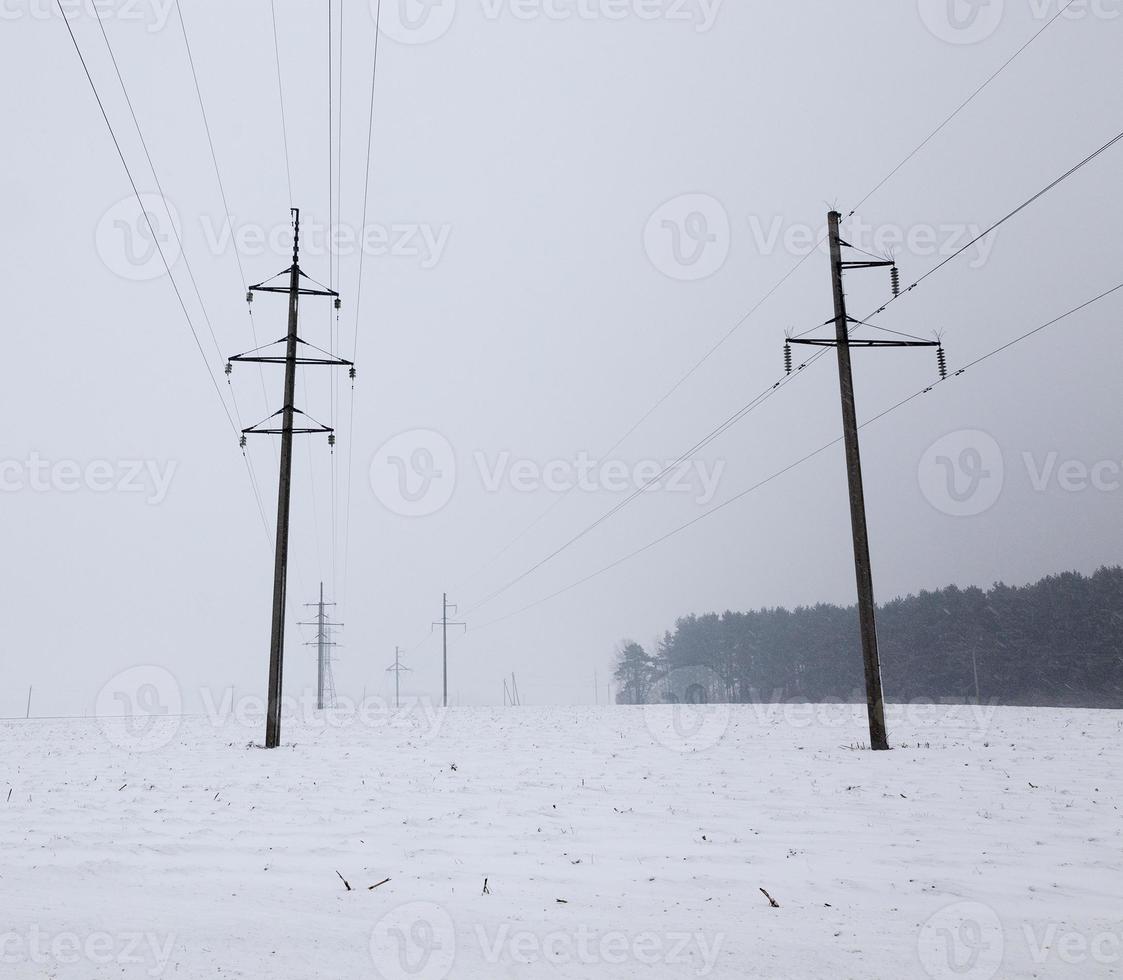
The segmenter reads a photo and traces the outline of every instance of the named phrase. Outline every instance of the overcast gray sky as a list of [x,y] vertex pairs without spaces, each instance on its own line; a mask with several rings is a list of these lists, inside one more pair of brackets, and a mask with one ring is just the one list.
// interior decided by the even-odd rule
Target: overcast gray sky
[[[408,692],[439,695],[439,642],[428,634],[446,589],[471,623],[453,642],[451,692],[465,704],[501,701],[501,676],[516,669],[525,702],[590,702],[622,637],[648,643],[688,612],[852,600],[854,587],[842,453],[837,446],[629,563],[494,626],[485,625],[579,580],[818,448],[840,433],[836,369],[824,358],[691,459],[680,489],[648,492],[508,590],[476,607],[622,500],[637,463],[673,460],[782,375],[782,337],[832,316],[828,258],[818,250],[609,456],[620,465],[604,472],[605,453],[815,245],[832,205],[847,213],[941,121],[1057,12],[1057,1],[966,3],[881,3],[600,0],[566,3],[386,0],[377,89],[361,307],[355,309],[360,250],[344,241],[338,261],[343,356],[359,350],[353,426],[345,378],[335,413],[323,368],[298,389],[298,406],[340,428],[334,469],[324,437],[300,437],[295,454],[291,620],[322,581],[346,625],[335,671],[340,694],[386,693],[395,643],[409,650]],[[204,686],[264,694],[272,575],[271,548],[239,449],[167,278],[136,223],[139,210],[61,19],[44,0],[4,0],[1,30],[6,341],[2,364],[4,678],[0,714],[20,714],[32,683],[37,714],[88,711],[106,681],[136,663],[167,667],[192,711]],[[1121,291],[911,403],[862,433],[878,598],[949,584],[1015,583],[1119,561],[1119,387]],[[223,358],[253,346],[234,245],[251,284],[286,267],[289,195],[268,0],[182,2],[234,226],[230,237],[174,7],[140,0],[99,5]],[[906,285],[1121,130],[1123,4],[1077,2],[859,210],[843,234],[871,251],[894,245]],[[1123,281],[1119,145],[893,305],[879,322],[913,334],[942,330],[952,370]],[[293,200],[304,211],[306,272],[326,283],[329,154],[327,5],[276,0]],[[374,18],[369,5],[345,0],[339,221],[361,227]],[[936,379],[934,354],[924,351],[856,353],[859,416],[868,418]],[[75,3],[72,24],[142,194],[156,192],[90,6]],[[281,371],[240,366],[231,377],[242,426],[281,407]],[[158,213],[174,275],[227,404],[231,393],[180,252]],[[315,679],[309,631],[290,626],[285,685],[297,694]],[[263,436],[247,447],[270,526],[276,509],[276,451]],[[885,273],[849,273],[851,313],[868,315],[889,295]],[[258,297],[253,316],[261,343],[284,335],[284,298]],[[303,304],[301,336],[326,349],[333,319],[322,299]],[[558,500],[584,458],[586,480]]]

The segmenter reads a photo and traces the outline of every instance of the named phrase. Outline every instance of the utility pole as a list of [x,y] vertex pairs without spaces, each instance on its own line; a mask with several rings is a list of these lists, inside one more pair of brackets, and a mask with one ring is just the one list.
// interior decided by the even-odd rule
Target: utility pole
[[32,698],[33,687],[29,685],[29,691],[28,696],[26,713],[25,720],[30,719],[30,714]]
[[319,602],[304,605],[318,609],[316,622],[306,622],[298,624],[316,626],[317,630],[315,641],[304,645],[317,647],[317,710],[324,710],[325,706],[334,702],[334,683],[332,678],[331,657],[330,650],[339,645],[331,639],[331,629],[345,624],[329,622],[325,608],[337,604],[324,602],[323,583],[320,582]]
[[449,613],[456,614],[458,607],[448,602],[447,593],[443,593],[442,602],[442,618],[432,624],[432,629],[440,625],[442,629],[442,663],[443,669],[442,704],[446,709],[448,705],[448,665],[447,654],[448,650],[447,633],[449,625],[463,627],[467,632],[467,624],[463,622],[453,622],[448,619]]
[[405,666],[400,663],[400,648],[395,646],[395,661],[393,666],[387,668],[387,672],[393,672],[395,676],[395,707],[400,709],[400,676],[402,671],[409,671],[412,669]]
[[854,248],[840,236],[841,213],[833,210],[828,214],[828,223],[834,309],[835,335],[833,339],[800,339],[789,337],[785,346],[785,359],[789,374],[791,370],[790,344],[836,347],[840,388],[844,445],[847,469],[861,641],[864,667],[871,750],[887,750],[889,746],[886,727],[866,512],[851,360],[851,347],[937,347],[941,377],[945,372],[943,352],[940,342],[911,337],[905,340],[856,340],[851,338],[851,328],[862,322],[847,316],[842,273],[848,269],[888,267],[892,270],[892,288],[894,296],[899,295],[899,275],[893,259],[843,261],[842,248]]
[[[316,423],[294,405],[296,365],[320,365],[347,366],[354,378],[353,362],[331,357],[302,356],[304,346],[320,351],[300,338],[297,333],[300,295],[333,297],[337,310],[340,305],[339,294],[333,290],[301,285],[303,279],[318,287],[299,267],[299,209],[292,208],[294,235],[292,263],[289,268],[262,283],[249,287],[247,302],[252,302],[254,292],[281,293],[288,296],[288,324],[285,339],[230,358],[226,367],[226,374],[231,374],[233,362],[285,364],[284,399],[282,407],[265,421],[242,430],[241,443],[244,450],[247,434],[281,435],[271,631],[266,732],[266,749],[279,746],[281,715],[292,469],[292,446],[294,434],[327,433],[330,446],[335,444],[334,429]],[[284,356],[265,354],[266,349],[284,343]],[[268,284],[285,275],[289,277],[288,286]],[[298,427],[293,424],[296,414],[310,421]],[[281,415],[280,427],[269,423]]]

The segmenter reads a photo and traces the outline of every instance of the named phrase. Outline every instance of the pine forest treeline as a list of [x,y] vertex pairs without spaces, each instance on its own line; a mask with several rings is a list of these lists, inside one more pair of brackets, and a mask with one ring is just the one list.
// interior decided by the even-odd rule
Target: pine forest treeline
[[[1123,567],[1111,567],[1089,576],[1065,572],[1019,588],[999,584],[990,589],[949,587],[893,600],[878,609],[878,631],[886,698],[893,703],[925,699],[986,702],[1017,705],[1123,707]],[[864,700],[856,608],[821,604],[792,610],[782,608],[685,616],[650,650],[627,640],[616,654],[617,701],[635,704],[675,701],[740,702]]]

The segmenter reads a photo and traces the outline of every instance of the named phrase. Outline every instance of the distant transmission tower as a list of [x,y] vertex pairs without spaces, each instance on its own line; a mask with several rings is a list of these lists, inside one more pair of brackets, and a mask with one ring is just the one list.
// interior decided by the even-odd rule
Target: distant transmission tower
[[387,668],[387,672],[393,672],[395,676],[395,704],[396,708],[400,708],[400,676],[403,671],[411,671],[411,669],[401,664],[400,659],[400,648],[395,646],[395,661],[393,665]]
[[442,706],[448,708],[448,646],[447,635],[449,626],[462,627],[467,631],[467,624],[463,622],[456,622],[449,620],[449,614],[457,615],[458,606],[448,603],[447,592],[442,595],[442,618],[432,624],[432,628],[441,627],[442,637]]
[[320,587],[320,597],[318,602],[305,604],[305,606],[318,609],[316,621],[299,624],[315,626],[317,631],[314,640],[304,645],[317,647],[317,709],[322,710],[334,706],[336,694],[332,669],[331,650],[339,645],[332,640],[331,629],[343,627],[342,623],[333,623],[327,618],[326,608],[336,604],[324,601],[322,581]]

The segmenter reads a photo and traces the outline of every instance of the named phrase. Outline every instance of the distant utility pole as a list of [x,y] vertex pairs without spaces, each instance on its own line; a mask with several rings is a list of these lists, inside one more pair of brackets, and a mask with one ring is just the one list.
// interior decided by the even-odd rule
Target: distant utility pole
[[899,295],[899,276],[894,259],[843,261],[841,249],[855,247],[841,239],[839,225],[842,216],[836,211],[830,211],[828,218],[834,308],[835,337],[831,339],[803,339],[788,337],[785,347],[787,370],[791,372],[790,344],[837,347],[844,443],[848,475],[851,518],[861,638],[865,675],[871,749],[887,750],[889,746],[885,721],[881,671],[876,629],[874,597],[850,351],[852,347],[938,347],[941,376],[945,370],[941,342],[911,338],[904,340],[855,340],[850,337],[851,326],[861,323],[847,315],[842,273],[847,269],[891,267],[893,296]]
[[29,685],[29,690],[27,704],[26,714],[25,719],[30,719],[30,714],[32,698],[33,687]]
[[400,663],[400,648],[395,646],[395,664],[387,668],[387,672],[393,672],[395,676],[395,704],[396,708],[400,708],[400,676],[402,671],[409,671],[412,669],[405,666]]
[[317,608],[317,619],[313,622],[304,622],[297,625],[311,625],[317,628],[315,640],[304,645],[317,647],[317,709],[322,711],[325,707],[334,703],[335,690],[331,664],[331,650],[339,645],[332,640],[331,629],[342,627],[343,623],[332,623],[327,619],[326,608],[336,603],[324,603],[323,585],[321,581],[318,603],[305,603],[306,607]]
[[[304,356],[305,348],[324,353],[300,338],[297,333],[300,295],[333,297],[337,310],[340,304],[339,294],[334,290],[304,286],[302,280],[318,285],[303,273],[299,265],[299,209],[292,208],[294,242],[291,266],[271,279],[248,288],[247,302],[252,302],[254,292],[288,294],[288,325],[285,339],[230,358],[225,371],[230,375],[233,362],[281,364],[285,366],[284,396],[283,407],[263,422],[242,430],[241,443],[244,448],[248,434],[281,435],[269,672],[266,748],[279,746],[282,690],[292,465],[292,442],[294,434],[327,433],[330,446],[334,444],[334,429],[316,423],[294,405],[296,365],[319,365],[348,366],[354,378],[353,362],[332,357]],[[285,355],[265,354],[265,350],[284,342]],[[289,278],[288,286],[267,284],[287,274]],[[310,421],[298,427],[294,426],[294,415]],[[280,427],[270,422],[281,415]]]
[[467,632],[467,624],[463,622],[453,622],[448,619],[449,613],[456,614],[458,607],[448,602],[447,593],[444,592],[442,602],[442,618],[432,624],[433,628],[440,625],[442,629],[443,657],[443,684],[442,705],[447,708],[448,704],[448,665],[447,654],[448,650],[447,637],[448,626],[456,626],[463,627]]

